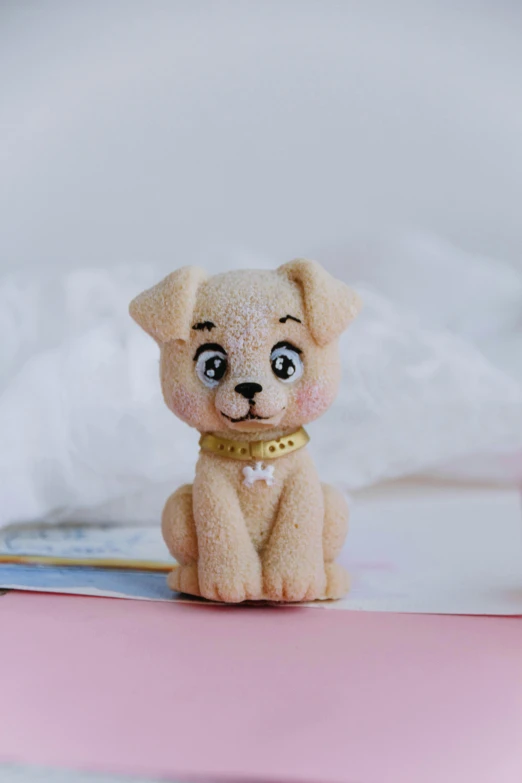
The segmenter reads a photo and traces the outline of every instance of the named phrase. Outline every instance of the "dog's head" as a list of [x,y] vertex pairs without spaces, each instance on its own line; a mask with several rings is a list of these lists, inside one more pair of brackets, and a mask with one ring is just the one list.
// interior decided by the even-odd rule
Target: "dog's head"
[[336,396],[340,375],[337,339],[361,308],[359,298],[348,286],[332,277],[316,262],[298,259],[272,271],[233,271],[209,278],[199,269],[187,267],[178,270],[133,300],[129,309],[136,322],[159,343],[161,350],[161,383],[166,404],[179,417],[202,432],[224,433],[231,430],[247,433],[292,430],[316,418],[328,408]]

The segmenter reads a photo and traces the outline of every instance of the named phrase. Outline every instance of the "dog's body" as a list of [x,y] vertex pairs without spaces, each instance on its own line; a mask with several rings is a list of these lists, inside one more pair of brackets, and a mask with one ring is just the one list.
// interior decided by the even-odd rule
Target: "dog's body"
[[[273,272],[233,272],[207,279],[198,270],[183,268],[132,302],[133,317],[159,342],[161,349],[161,378],[165,402],[176,414],[203,433],[211,433],[218,447],[201,451],[194,484],[182,487],[167,500],[162,523],[164,539],[179,564],[168,579],[172,589],[227,602],[251,600],[299,601],[338,597],[348,591],[348,575],[334,562],[346,535],[348,513],[342,494],[321,483],[306,447],[297,448],[298,428],[327,410],[336,395],[340,372],[336,338],[356,313],[359,304],[354,293],[311,261],[295,261]],[[262,441],[274,443],[264,461],[246,459],[239,454]],[[283,453],[287,443],[298,450]]]
[[347,531],[347,509],[343,496],[332,487],[320,483],[309,453],[304,449],[277,460],[275,484],[267,486],[261,480],[249,488],[244,484],[243,464],[217,455],[202,454],[198,460],[194,485],[181,487],[168,501],[163,514],[163,534],[170,551],[182,566],[171,573],[169,583],[173,589],[227,602],[264,598],[281,601],[295,601],[340,597],[348,588],[347,575],[334,561],[340,550]]

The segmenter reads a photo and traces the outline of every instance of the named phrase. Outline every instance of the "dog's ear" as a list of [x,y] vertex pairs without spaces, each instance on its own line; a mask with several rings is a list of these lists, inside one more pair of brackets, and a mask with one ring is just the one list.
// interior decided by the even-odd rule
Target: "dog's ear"
[[278,268],[277,272],[297,284],[301,287],[308,324],[313,338],[318,345],[324,346],[340,335],[357,315],[362,307],[362,303],[357,293],[344,283],[334,278],[316,262],[304,259],[296,259]]
[[137,296],[131,303],[129,309],[132,318],[150,335],[159,343],[165,343],[175,339],[186,340],[190,334],[190,326],[198,288],[206,277],[205,272],[195,267],[183,267],[169,275],[158,284]]

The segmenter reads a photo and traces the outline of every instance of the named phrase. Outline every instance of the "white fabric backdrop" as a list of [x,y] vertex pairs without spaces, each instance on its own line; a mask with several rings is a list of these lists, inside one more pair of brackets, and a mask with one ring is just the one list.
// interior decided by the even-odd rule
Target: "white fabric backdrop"
[[[320,421],[311,425],[312,446],[323,476],[352,490],[379,480],[456,465],[451,470],[462,473],[462,460],[472,455],[480,461],[467,467],[468,476],[510,481],[522,476],[519,464],[505,462],[508,455],[522,453],[522,355],[519,317],[522,310],[522,277],[507,266],[470,257],[435,239],[413,236],[354,248],[331,270],[355,283],[366,304],[362,314],[342,339],[344,378],[338,401]],[[174,417],[165,407],[159,390],[157,346],[129,318],[126,306],[135,293],[170,270],[130,265],[108,269],[84,268],[55,276],[37,267],[6,275],[0,283],[0,311],[2,318],[2,395],[0,399],[0,523],[35,518],[67,518],[133,520],[155,519],[168,492],[192,477],[197,448],[197,434]],[[388,256],[396,257],[396,273],[388,278],[381,265]],[[223,259],[207,259],[209,272],[223,268]],[[238,256],[234,265],[271,265]]]

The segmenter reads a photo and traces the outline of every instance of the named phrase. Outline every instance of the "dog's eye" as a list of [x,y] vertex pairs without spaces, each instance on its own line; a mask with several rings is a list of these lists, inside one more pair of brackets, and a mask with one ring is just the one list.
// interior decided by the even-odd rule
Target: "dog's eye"
[[227,367],[227,359],[225,355],[219,351],[215,350],[205,350],[198,355],[196,362],[196,374],[203,384],[209,388],[216,387],[225,374]]
[[300,351],[289,344],[278,344],[272,349],[271,358],[271,365],[274,373],[283,383],[291,383],[296,381],[303,375],[303,363],[300,355]]

